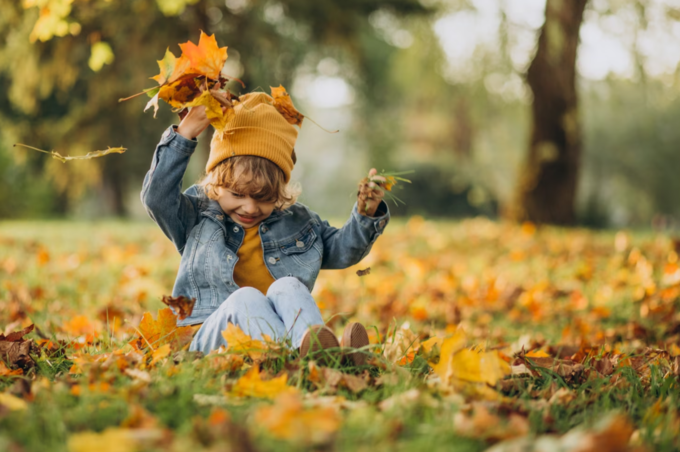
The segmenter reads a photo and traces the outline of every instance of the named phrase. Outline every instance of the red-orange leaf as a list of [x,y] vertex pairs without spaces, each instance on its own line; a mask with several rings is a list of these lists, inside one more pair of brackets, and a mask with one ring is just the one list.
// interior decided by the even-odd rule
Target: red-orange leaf
[[202,32],[201,33],[198,46],[190,41],[179,45],[183,52],[182,58],[186,57],[191,65],[187,68],[186,73],[192,73],[206,76],[214,80],[219,79],[220,73],[227,58],[227,47],[219,48],[214,35],[209,36]]

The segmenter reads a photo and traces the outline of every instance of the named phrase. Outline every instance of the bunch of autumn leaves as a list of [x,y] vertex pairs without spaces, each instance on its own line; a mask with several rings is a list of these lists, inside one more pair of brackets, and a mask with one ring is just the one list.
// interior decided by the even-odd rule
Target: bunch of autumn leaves
[[[238,104],[240,98],[234,95],[228,90],[221,91],[224,96],[216,96],[210,91],[224,86],[228,81],[236,81],[243,85],[241,81],[233,77],[226,76],[221,72],[227,59],[227,47],[219,47],[214,36],[201,33],[198,45],[190,41],[179,45],[182,51],[179,59],[167,48],[164,58],[158,61],[161,73],[151,78],[158,82],[159,86],[142,92],[152,97],[146,106],[145,111],[153,107],[155,117],[159,107],[158,100],[163,100],[172,106],[181,115],[189,107],[206,106],[206,114],[212,126],[218,131],[224,131],[234,116],[234,106]],[[290,124],[301,126],[304,116],[296,110],[285,88],[281,86],[277,88],[270,88],[274,106]]]

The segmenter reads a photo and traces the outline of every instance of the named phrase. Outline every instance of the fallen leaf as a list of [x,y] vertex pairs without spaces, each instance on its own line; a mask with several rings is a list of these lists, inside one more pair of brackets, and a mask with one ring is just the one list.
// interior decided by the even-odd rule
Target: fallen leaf
[[3,361],[0,361],[0,376],[7,376],[22,375],[23,373],[23,369],[19,368],[13,370],[8,368]]
[[27,340],[22,337],[34,330],[34,325],[30,325],[22,330],[10,333],[6,336],[0,333],[0,359],[11,366],[27,370],[35,367],[35,362],[30,355],[38,352],[38,348],[33,340]]
[[13,395],[6,393],[0,393],[0,405],[2,405],[13,411],[17,411],[24,410],[29,406],[24,400],[17,397]]
[[277,438],[304,444],[320,444],[330,441],[333,435],[339,428],[341,424],[341,419],[336,409],[329,407],[321,407],[305,408],[298,394],[294,393],[286,393],[277,397],[273,405],[260,407],[254,414],[254,424],[261,427],[269,434]]
[[490,441],[498,441],[522,436],[528,434],[529,430],[529,423],[526,418],[515,413],[510,414],[508,418],[504,419],[497,415],[490,412],[488,408],[482,403],[474,403],[469,410],[460,410],[454,417],[454,429],[459,435],[476,438],[483,438]]
[[239,354],[244,354],[248,356],[253,360],[259,360],[267,348],[263,341],[253,339],[242,331],[240,327],[231,323],[229,323],[226,330],[221,333],[227,344],[227,352]]
[[169,342],[157,348],[152,353],[152,359],[150,363],[151,366],[155,365],[155,364],[169,356],[171,352],[171,348]]
[[338,388],[345,387],[353,393],[359,393],[368,387],[368,383],[366,378],[362,376],[357,376],[343,373],[338,370],[325,367],[318,367],[315,363],[310,361],[308,365],[310,372],[308,379],[311,382],[318,388],[326,392],[335,393]]
[[388,360],[395,363],[400,361],[409,354],[409,352],[417,350],[420,345],[418,338],[410,329],[406,328],[402,324],[402,327],[398,328],[395,333],[389,336],[384,348],[383,355]]
[[253,366],[244,376],[237,380],[232,389],[232,394],[242,397],[252,397],[273,399],[281,393],[292,392],[297,392],[296,389],[287,385],[287,374],[268,380],[262,380],[262,375],[257,366]]
[[153,351],[166,344],[170,344],[170,348],[175,352],[190,343],[193,337],[194,328],[190,326],[181,327],[177,327],[177,318],[170,308],[165,308],[158,311],[158,319],[154,320],[152,316],[149,312],[145,312],[143,316],[137,331],[137,337],[133,339],[130,343],[136,350],[143,350],[149,348]]
[[485,383],[492,386],[505,376],[511,373],[510,367],[499,355],[497,351],[481,351],[464,348],[467,341],[463,330],[457,329],[453,337],[445,339],[442,344],[439,362],[432,366],[436,374],[438,374],[444,384],[455,384],[460,382]]

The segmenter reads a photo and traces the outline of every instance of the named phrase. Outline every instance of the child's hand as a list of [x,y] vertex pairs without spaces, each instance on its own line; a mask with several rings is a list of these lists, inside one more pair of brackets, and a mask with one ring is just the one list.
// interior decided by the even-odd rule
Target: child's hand
[[[205,106],[190,107],[188,112],[184,117],[177,128],[177,132],[184,137],[191,140],[198,136],[207,128],[211,121],[206,117]],[[220,86],[219,82],[211,89],[211,93],[223,106],[223,112],[227,107],[228,101],[224,93],[218,91]],[[201,93],[207,88],[201,86]]]
[[374,168],[369,171],[367,178],[362,179],[359,184],[359,190],[357,194],[358,202],[358,210],[362,215],[369,216],[374,216],[376,211],[384,196],[384,191],[380,188],[382,184],[386,182],[386,179],[382,176],[377,175],[377,170]]

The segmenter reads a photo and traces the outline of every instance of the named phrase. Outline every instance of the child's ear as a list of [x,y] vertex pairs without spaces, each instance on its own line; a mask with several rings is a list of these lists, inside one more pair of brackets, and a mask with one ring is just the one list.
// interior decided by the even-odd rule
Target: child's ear
[[294,149],[293,148],[291,155],[291,159],[292,157],[293,164],[296,164],[297,159],[296,158],[296,154]]

